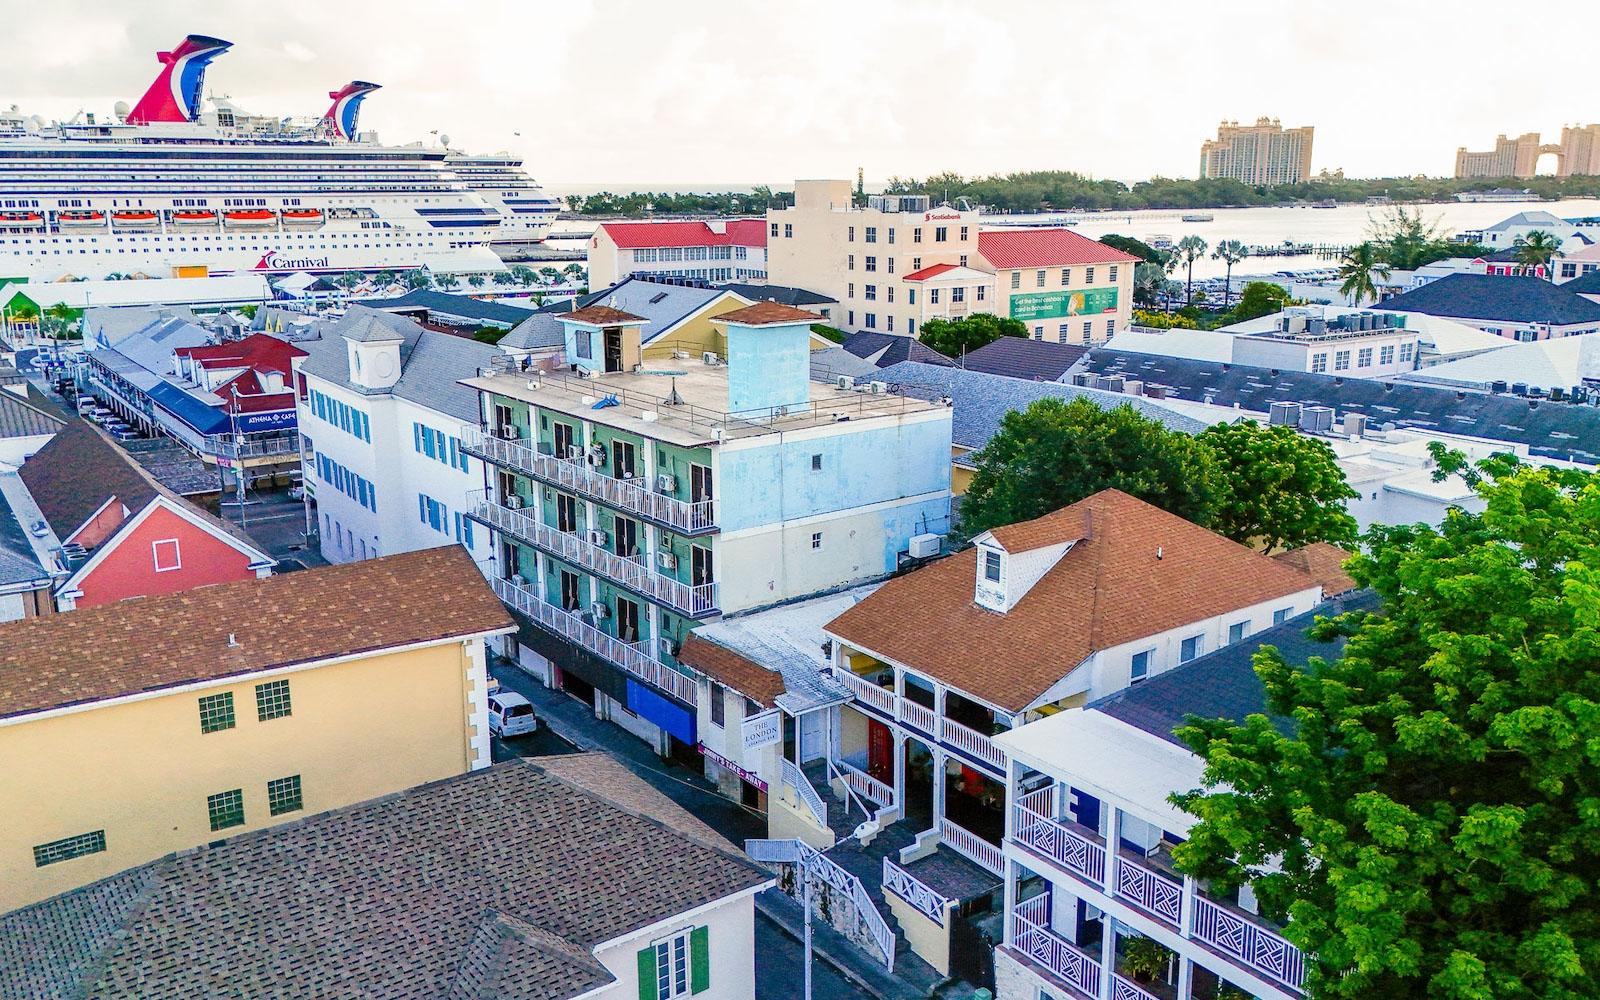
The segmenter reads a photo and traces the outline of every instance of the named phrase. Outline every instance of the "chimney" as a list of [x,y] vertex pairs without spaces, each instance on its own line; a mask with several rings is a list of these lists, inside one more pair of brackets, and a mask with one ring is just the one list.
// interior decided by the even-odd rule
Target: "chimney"
[[1094,512],[1092,507],[1087,507],[1084,512],[1083,527],[1084,540],[1092,540],[1094,536],[1093,527],[1093,516]]

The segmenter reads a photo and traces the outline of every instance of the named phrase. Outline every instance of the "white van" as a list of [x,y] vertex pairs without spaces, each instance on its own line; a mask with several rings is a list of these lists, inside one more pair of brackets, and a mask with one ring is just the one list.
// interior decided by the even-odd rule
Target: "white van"
[[517,693],[507,690],[500,690],[488,697],[489,726],[491,733],[503,738],[524,735],[536,731],[538,723],[532,706],[528,699]]

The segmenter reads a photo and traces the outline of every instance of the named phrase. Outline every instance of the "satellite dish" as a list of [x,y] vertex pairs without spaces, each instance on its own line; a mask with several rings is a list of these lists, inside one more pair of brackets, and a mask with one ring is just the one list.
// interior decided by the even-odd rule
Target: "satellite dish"
[[113,109],[115,117],[121,122],[125,122],[130,111],[130,106],[125,100],[120,100],[114,103]]
[[448,147],[451,138],[447,135],[440,135],[439,139],[442,146]]

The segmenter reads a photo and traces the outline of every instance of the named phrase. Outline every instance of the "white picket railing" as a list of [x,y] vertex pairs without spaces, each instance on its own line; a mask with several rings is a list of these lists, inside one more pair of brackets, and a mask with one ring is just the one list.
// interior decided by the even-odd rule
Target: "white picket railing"
[[899,720],[931,736],[938,736],[938,718],[934,710],[908,698],[902,697],[897,700],[897,710],[896,715]]
[[846,785],[860,796],[880,807],[888,807],[894,804],[894,788],[845,761],[838,761],[834,763]]
[[1300,950],[1279,935],[1203,896],[1196,895],[1191,924],[1192,936],[1264,977],[1275,980],[1297,991],[1301,990],[1304,980],[1304,957]]
[[525,441],[504,438],[489,434],[476,425],[467,425],[461,428],[461,439],[468,451],[491,463],[516,469],[536,478],[611,506],[671,527],[682,533],[691,534],[714,529],[713,501],[684,501],[652,489],[643,479],[621,479],[605,474],[582,460],[574,460],[543,453]]
[[1014,906],[1012,918],[1012,947],[1041,965],[1061,981],[1091,997],[1099,997],[1102,978],[1102,966],[1086,953],[1049,928],[1050,895],[1039,895]]
[[891,892],[920,913],[941,927],[945,926],[945,914],[951,900],[930,887],[888,858],[884,856],[882,882],[885,892]]
[[1180,927],[1183,885],[1130,858],[1118,856],[1116,860],[1115,895],[1132,903],[1174,928]]
[[545,627],[691,706],[697,702],[697,682],[695,677],[678,671],[650,656],[648,642],[629,643],[608,634],[574,614],[545,601],[537,594],[509,580],[497,578],[491,581],[494,591],[503,602],[531,617]]
[[1113,990],[1112,994],[1113,1000],[1159,1000],[1159,998],[1140,987],[1132,981],[1117,973],[1113,973]]
[[793,864],[797,868],[797,898],[801,895],[798,883],[808,873],[850,898],[857,919],[876,947],[888,971],[893,972],[896,945],[893,933],[859,878],[838,865],[825,855],[797,839],[779,840],[745,840],[745,851],[753,860],[773,864]]
[[1014,836],[1016,841],[1030,848],[1098,888],[1105,888],[1106,850],[1099,837],[1086,827],[1034,811],[1018,802],[1014,822]]
[[833,672],[833,678],[849,690],[855,698],[865,704],[893,717],[896,696],[892,690],[883,688],[859,676],[847,669],[837,668]]
[[1005,773],[1005,756],[988,736],[946,717],[941,717],[932,709],[912,699],[898,695],[891,689],[881,687],[844,668],[835,668],[833,675],[857,700],[887,716],[916,729],[968,755],[998,772]]
[[781,761],[781,772],[784,780],[795,792],[801,802],[806,806],[817,825],[824,829],[828,829],[828,815],[827,804],[820,796],[802,770],[790,760],[784,757]]
[[942,742],[964,751],[996,769],[1003,772],[1005,767],[1005,756],[988,736],[946,717],[940,719],[938,735]]
[[947,819],[940,818],[940,841],[980,866],[997,875],[1004,873],[1004,856],[1001,848],[992,844],[975,834],[952,823]]

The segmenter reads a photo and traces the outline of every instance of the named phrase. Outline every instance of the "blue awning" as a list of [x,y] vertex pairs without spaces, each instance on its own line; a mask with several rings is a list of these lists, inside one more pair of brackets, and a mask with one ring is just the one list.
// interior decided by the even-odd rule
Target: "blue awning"
[[657,693],[642,683],[630,678],[627,682],[628,708],[635,714],[651,722],[690,746],[696,745],[696,718],[692,711],[681,706],[677,702]]
[[228,414],[197,399],[163,380],[146,391],[151,400],[183,421],[200,434],[207,436],[227,432],[230,422]]

